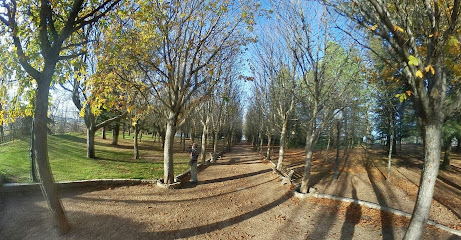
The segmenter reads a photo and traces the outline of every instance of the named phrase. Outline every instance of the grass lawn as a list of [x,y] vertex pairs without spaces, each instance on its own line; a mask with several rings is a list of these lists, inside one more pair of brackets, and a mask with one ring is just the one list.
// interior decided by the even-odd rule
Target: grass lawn
[[[127,136],[124,140],[120,134],[119,146],[112,146],[110,133],[104,141],[100,136],[96,136],[96,155],[97,159],[90,159],[86,158],[86,134],[82,133],[72,133],[70,134],[48,136],[49,158],[55,181],[115,178],[138,179],[162,178],[163,174],[163,150],[160,142],[154,142],[152,138],[144,136],[140,144],[140,159],[134,160],[134,155],[132,146],[133,142],[132,136]],[[23,183],[30,182],[30,160],[29,155],[30,143],[30,139],[24,139],[0,144],[0,173],[5,176],[7,182],[16,182]],[[174,166],[175,176],[183,172],[189,168],[188,163],[189,155],[185,152],[180,151],[179,139],[175,143]]]

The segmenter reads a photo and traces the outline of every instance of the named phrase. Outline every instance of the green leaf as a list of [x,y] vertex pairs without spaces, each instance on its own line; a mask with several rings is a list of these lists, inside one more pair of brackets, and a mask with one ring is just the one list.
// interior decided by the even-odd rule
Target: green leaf
[[400,102],[402,102],[406,100],[407,99],[407,95],[404,93],[400,94],[396,94],[395,97],[399,99]]
[[454,36],[450,36],[450,39],[448,41],[448,46],[453,47],[455,47],[459,45],[459,43],[458,38],[457,40]]

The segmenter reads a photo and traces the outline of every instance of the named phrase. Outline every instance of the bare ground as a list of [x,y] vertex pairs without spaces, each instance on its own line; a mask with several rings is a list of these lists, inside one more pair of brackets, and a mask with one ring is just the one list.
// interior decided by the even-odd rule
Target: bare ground
[[[62,192],[62,200],[72,227],[71,232],[63,237],[58,236],[51,223],[50,214],[41,194],[12,194],[0,196],[0,239],[374,239],[402,239],[406,224],[404,220],[388,214],[351,204],[315,199],[305,199],[299,200],[293,196],[291,188],[286,185],[281,185],[278,175],[272,173],[269,163],[265,163],[248,145],[238,145],[216,164],[210,166],[199,173],[199,181],[198,185],[184,184],[182,189],[173,190],[163,189],[150,185],[97,189],[75,189]],[[334,189],[346,195],[350,192],[354,198],[354,187],[356,196],[365,200],[374,195],[378,200],[384,198],[387,203],[394,202],[385,195],[378,196],[376,192],[365,190],[361,184],[367,185],[358,177],[351,177],[341,174],[343,180],[333,183],[329,183],[326,172],[323,178],[318,178],[317,188],[328,192]],[[425,239],[461,239],[456,236],[428,227],[425,234]]]

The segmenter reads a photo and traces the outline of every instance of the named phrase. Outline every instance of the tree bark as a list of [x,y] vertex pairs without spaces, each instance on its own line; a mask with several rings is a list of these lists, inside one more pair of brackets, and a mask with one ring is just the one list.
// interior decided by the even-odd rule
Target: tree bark
[[185,145],[187,144],[185,144],[186,134],[183,132],[181,132],[181,150],[184,152],[186,149]]
[[106,139],[106,126],[105,126],[103,127],[102,128],[102,139]]
[[110,144],[114,145],[118,145],[118,141],[120,130],[120,123],[118,122],[116,122],[112,132],[113,134],[112,143]]
[[423,128],[425,159],[419,186],[418,194],[410,223],[403,240],[417,239],[421,239],[423,233],[428,219],[434,191],[434,188],[438,173],[440,161],[440,153],[441,145],[440,141],[441,137],[442,123],[434,123],[432,124],[426,124]]
[[169,184],[175,183],[174,182],[173,157],[173,150],[174,138],[176,131],[176,127],[178,116],[179,115],[173,112],[170,112],[169,114],[165,136],[164,151],[164,183]]
[[440,168],[444,170],[448,170],[451,169],[451,138],[450,138],[444,141],[444,156],[442,164]]
[[61,234],[65,234],[70,230],[70,226],[68,222],[54,181],[48,157],[47,138],[47,124],[48,102],[49,90],[53,71],[48,71],[51,73],[41,73],[43,78],[38,80],[37,84],[35,108],[34,123],[35,155],[37,163],[38,171],[40,175],[40,179],[42,183],[41,187],[42,191],[52,213],[56,225]]
[[328,162],[329,158],[329,152],[331,140],[331,134],[328,134],[328,139],[326,148],[324,158],[324,162]]
[[[389,144],[388,157],[387,172],[387,176],[386,180],[389,180],[391,172],[392,155],[393,151],[394,144]],[[393,143],[394,141],[394,133],[392,125],[391,128],[389,139],[389,142]]]
[[4,123],[0,124],[0,143],[4,141],[4,129],[3,124]]
[[94,159],[96,157],[95,154],[95,131],[94,127],[89,127],[91,128],[87,128],[87,157],[90,158]]
[[38,182],[36,170],[35,150],[34,131],[34,119],[32,119],[31,139],[30,155],[31,165],[30,164],[31,172],[31,178],[33,182]]
[[139,120],[137,120],[134,127],[134,159],[139,159],[139,154],[138,139],[139,129],[140,131],[139,124]]
[[219,133],[220,132],[216,131],[214,133],[214,141],[213,150],[216,154],[218,151],[218,143]]
[[85,110],[85,124],[87,128],[87,157],[90,158],[94,159],[96,157],[95,154],[95,143],[96,125],[96,118],[92,112],[91,113],[91,108],[88,104]]
[[340,120],[337,120],[337,130],[336,147],[336,154],[334,170],[334,179],[337,180],[339,176],[339,164],[340,158],[339,160],[340,146],[340,140],[341,124]]
[[258,149],[261,154],[263,150],[263,138],[261,133],[259,133],[259,141],[260,139],[259,149]]
[[208,114],[204,113],[208,116],[203,117],[205,118],[203,122],[202,120],[202,129],[201,145],[200,158],[201,164],[205,164],[206,156],[206,148],[208,132],[208,127],[209,119]]
[[280,137],[280,143],[278,159],[277,165],[276,169],[280,171],[283,165],[284,156],[285,152],[286,141],[287,135],[287,120],[285,119],[282,125],[282,127]]
[[305,148],[306,154],[305,160],[304,169],[300,190],[301,193],[308,193],[311,173],[310,174],[313,151],[313,145],[315,136],[314,134],[314,130],[310,129],[308,129],[306,137],[306,144]]
[[266,159],[270,161],[271,159],[271,148],[272,136],[270,135],[266,136],[268,137],[267,149],[266,154]]

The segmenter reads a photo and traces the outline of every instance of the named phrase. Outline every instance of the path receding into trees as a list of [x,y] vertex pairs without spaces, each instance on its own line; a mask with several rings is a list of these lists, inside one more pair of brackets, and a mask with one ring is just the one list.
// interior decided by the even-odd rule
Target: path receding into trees
[[[184,188],[175,190],[162,189],[156,186],[150,185],[110,188],[73,189],[62,192],[62,200],[72,227],[71,232],[63,239],[374,239],[380,239],[389,235],[401,240],[404,232],[403,226],[391,226],[384,229],[393,233],[382,232],[381,224],[375,224],[372,218],[377,217],[354,205],[341,206],[316,200],[298,199],[293,197],[291,189],[286,185],[281,185],[278,175],[272,173],[269,163],[264,163],[259,155],[251,150],[249,145],[237,145],[216,164],[210,166],[199,173],[199,185],[185,184]],[[0,216],[0,238],[11,239],[60,239],[50,224],[51,219],[45,202],[40,194],[1,195]],[[451,234],[429,229],[426,234],[426,239],[451,239]]]

